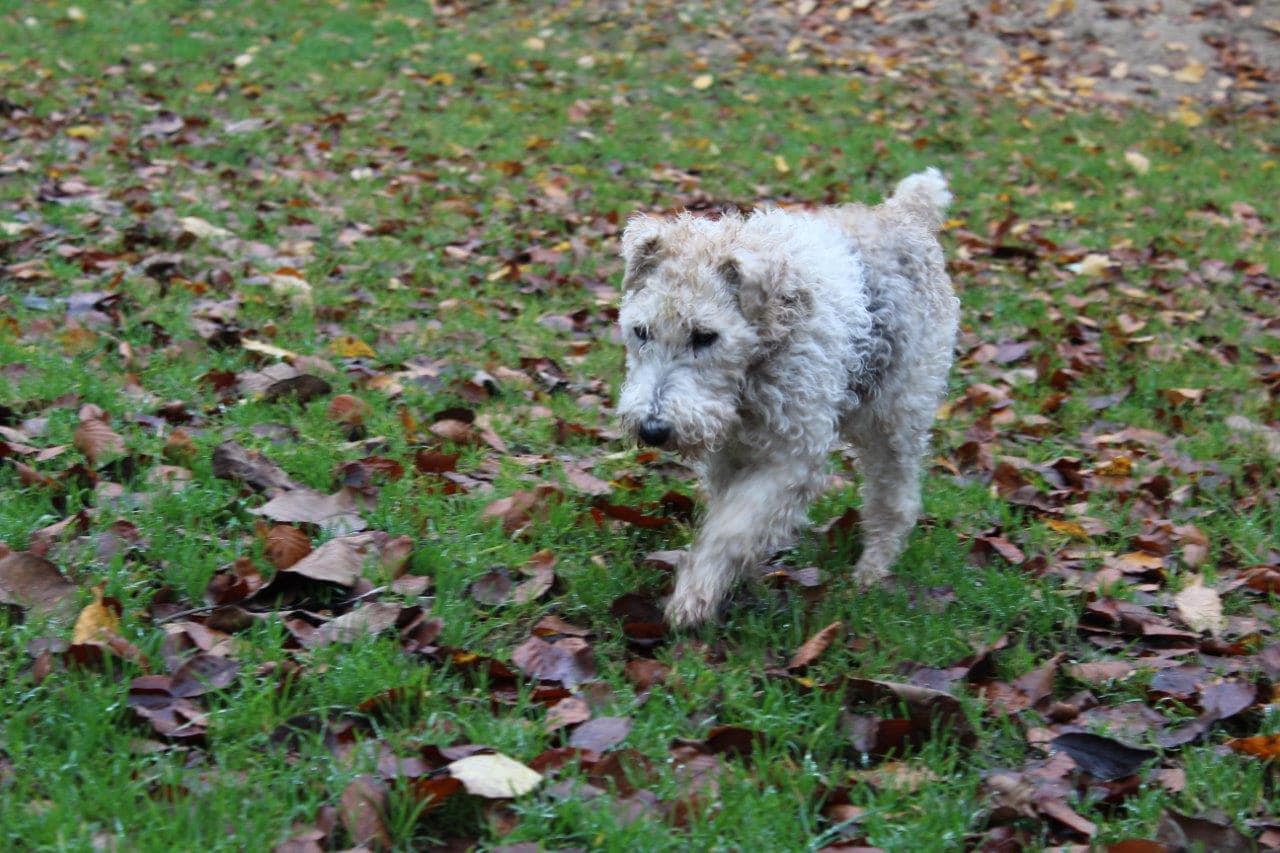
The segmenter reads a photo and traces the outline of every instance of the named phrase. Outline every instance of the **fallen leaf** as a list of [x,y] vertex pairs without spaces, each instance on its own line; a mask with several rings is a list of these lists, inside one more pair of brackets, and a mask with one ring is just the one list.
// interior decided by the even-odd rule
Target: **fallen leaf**
[[299,529],[290,525],[276,524],[268,531],[263,544],[264,553],[277,570],[289,568],[310,553],[312,549],[309,537]]
[[464,757],[447,765],[447,769],[452,777],[461,781],[467,792],[473,795],[491,799],[519,797],[534,790],[542,781],[542,776],[525,765],[499,753],[487,753]]
[[1136,151],[1129,150],[1124,153],[1125,162],[1137,173],[1143,175],[1147,174],[1150,169],[1150,160],[1142,154]]
[[119,634],[120,620],[115,611],[104,602],[104,585],[100,584],[94,588],[94,601],[82,609],[75,623],[71,642],[75,645],[104,642],[113,635]]
[[793,655],[786,668],[790,670],[799,670],[808,666],[822,654],[841,633],[844,627],[842,621],[836,621],[817,632],[804,643]]
[[1267,760],[1272,760],[1280,758],[1280,734],[1274,734],[1240,738],[1235,738],[1228,741],[1226,745],[1235,752]]
[[1132,747],[1110,738],[1083,732],[1070,732],[1054,738],[1050,743],[1051,748],[1068,753],[1084,771],[1098,779],[1108,781],[1133,775],[1148,761],[1157,756],[1154,751]]
[[307,488],[299,488],[279,494],[262,506],[248,511],[253,514],[263,516],[278,522],[311,523],[330,533],[341,534],[353,533],[364,529],[366,524],[359,514],[369,502],[361,492],[345,487],[330,496]]
[[365,775],[354,778],[342,792],[339,812],[342,822],[354,844],[380,849],[388,848],[392,841],[386,823],[388,803],[387,785],[375,776]]
[[242,482],[254,489],[270,495],[301,488],[301,484],[294,481],[277,465],[259,452],[247,449],[236,441],[226,441],[215,447],[212,457],[212,471],[215,477]]
[[586,749],[599,753],[603,753],[624,741],[632,728],[633,722],[629,717],[600,717],[584,723],[574,730],[568,741],[569,746],[581,749]]
[[124,439],[103,420],[94,418],[81,421],[74,432],[73,443],[76,448],[81,451],[92,466],[96,466],[103,458],[124,453],[126,448]]
[[68,606],[72,603],[76,590],[76,586],[65,578],[54,564],[43,557],[26,552],[12,552],[0,557],[0,604],[12,605],[44,614],[67,614]]
[[1202,633],[1206,632],[1216,637],[1221,635],[1227,625],[1219,594],[1211,587],[1203,586],[1203,576],[1197,575],[1190,583],[1174,597],[1174,603],[1181,618],[1192,630]]
[[324,543],[290,567],[279,572],[263,593],[285,576],[302,577],[346,587],[354,586],[362,575],[365,565],[381,557],[390,544],[397,541],[382,531],[371,531],[334,538]]
[[512,662],[528,675],[539,680],[560,682],[569,688],[595,677],[596,671],[593,653],[586,641],[577,637],[566,637],[550,643],[538,637],[531,637],[512,652]]
[[393,627],[403,608],[395,604],[384,602],[369,602],[319,627],[310,645],[318,646],[333,643],[352,643],[364,637],[376,635]]

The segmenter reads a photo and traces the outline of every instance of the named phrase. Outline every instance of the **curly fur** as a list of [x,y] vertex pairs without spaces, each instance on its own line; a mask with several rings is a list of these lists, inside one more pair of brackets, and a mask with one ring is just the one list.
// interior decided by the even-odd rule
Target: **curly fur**
[[875,207],[850,204],[801,213],[773,209],[713,220],[683,214],[671,219],[634,216],[623,235],[624,293],[619,318],[627,343],[627,376],[617,404],[620,421],[631,434],[666,435],[665,443],[695,461],[708,496],[706,514],[667,606],[668,619],[675,625],[693,625],[711,616],[741,571],[788,543],[823,484],[828,454],[841,438],[854,446],[865,475],[863,494],[864,551],[855,570],[858,581],[869,584],[888,573],[919,513],[919,473],[935,411],[945,392],[959,313],[936,234],[951,197],[941,173],[931,169],[903,180],[885,203]]

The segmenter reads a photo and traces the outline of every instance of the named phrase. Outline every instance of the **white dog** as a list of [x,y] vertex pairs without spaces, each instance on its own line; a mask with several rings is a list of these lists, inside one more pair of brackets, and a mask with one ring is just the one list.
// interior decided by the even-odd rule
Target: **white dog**
[[862,516],[864,549],[855,569],[856,580],[867,585],[888,574],[920,510],[920,471],[935,414],[945,392],[960,311],[936,236],[951,197],[942,174],[932,168],[901,181],[890,199],[874,208],[851,204],[805,212],[770,210],[709,220],[686,213],[672,219],[633,216],[621,239],[625,266],[620,322],[627,341],[627,374],[617,407],[627,432],[649,445],[677,450],[696,464],[707,496],[706,516],[678,575],[666,615],[673,626],[695,625],[712,615],[739,574],[788,544],[824,484],[828,455],[840,438],[854,445],[864,478]]

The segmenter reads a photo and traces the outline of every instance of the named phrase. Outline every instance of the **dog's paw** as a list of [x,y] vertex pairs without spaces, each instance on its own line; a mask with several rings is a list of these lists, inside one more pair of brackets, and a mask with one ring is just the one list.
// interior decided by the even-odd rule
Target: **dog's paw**
[[878,585],[891,575],[891,571],[883,565],[860,560],[852,574],[853,581],[860,589],[866,589]]
[[714,603],[692,596],[674,596],[668,600],[665,609],[665,621],[671,628],[676,630],[695,627],[705,622],[713,616],[716,609]]

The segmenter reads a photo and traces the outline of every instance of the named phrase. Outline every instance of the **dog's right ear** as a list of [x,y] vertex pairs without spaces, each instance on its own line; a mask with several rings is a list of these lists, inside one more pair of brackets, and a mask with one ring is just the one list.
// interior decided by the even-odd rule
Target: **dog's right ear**
[[659,218],[638,214],[631,217],[621,237],[622,253],[625,263],[623,287],[625,293],[642,287],[644,278],[656,265],[662,250],[660,233],[662,229],[662,222]]

